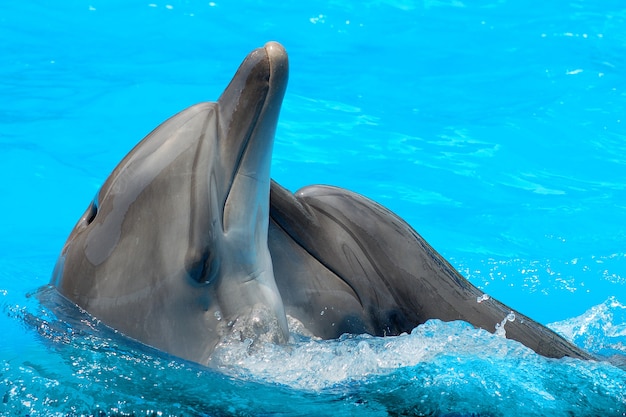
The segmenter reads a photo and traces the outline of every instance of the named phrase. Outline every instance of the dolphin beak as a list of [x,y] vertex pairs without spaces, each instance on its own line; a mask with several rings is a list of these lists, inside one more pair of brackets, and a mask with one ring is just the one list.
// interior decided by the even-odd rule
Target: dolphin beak
[[223,203],[223,225],[225,232],[234,224],[242,226],[241,222],[246,222],[242,215],[250,216],[261,203],[267,212],[269,203],[270,169],[273,144],[277,122],[288,79],[288,58],[285,50],[279,43],[269,42],[263,47],[252,51],[243,62],[230,83],[218,100],[220,138],[219,148],[220,156],[220,172],[231,176],[220,181],[226,188],[219,194],[225,196]]

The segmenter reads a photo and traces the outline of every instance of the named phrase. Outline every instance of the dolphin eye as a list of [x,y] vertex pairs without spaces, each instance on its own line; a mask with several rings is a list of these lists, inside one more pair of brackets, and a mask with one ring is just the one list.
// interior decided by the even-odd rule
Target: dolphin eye
[[188,254],[186,258],[186,267],[187,272],[192,279],[198,283],[203,284],[209,284],[213,282],[218,274],[220,263],[216,256],[210,252],[206,252],[201,254],[196,253],[194,254]]

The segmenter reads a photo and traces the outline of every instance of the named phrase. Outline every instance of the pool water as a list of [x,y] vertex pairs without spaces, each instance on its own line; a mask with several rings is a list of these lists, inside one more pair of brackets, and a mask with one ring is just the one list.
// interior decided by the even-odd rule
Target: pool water
[[621,416],[626,414],[626,371],[606,363],[544,359],[518,344],[461,323],[428,322],[408,335],[381,339],[359,334],[332,341],[314,341],[296,333],[290,346],[268,346],[251,355],[246,349],[220,352],[217,369],[206,369],[136,345],[80,314],[70,323],[42,307],[39,301],[66,236],[115,165],[144,136],[167,117],[196,102],[217,99],[246,53],[272,39],[282,43],[290,55],[290,80],[277,131],[271,176],[292,191],[313,183],[337,185],[362,193],[400,214],[468,279],[488,294],[556,330],[583,348],[606,356],[626,354],[626,7],[620,1],[407,1],[273,3],[260,1],[76,1],[53,3],[39,1],[6,3],[0,16],[0,252],[0,399],[0,415],[354,415]]

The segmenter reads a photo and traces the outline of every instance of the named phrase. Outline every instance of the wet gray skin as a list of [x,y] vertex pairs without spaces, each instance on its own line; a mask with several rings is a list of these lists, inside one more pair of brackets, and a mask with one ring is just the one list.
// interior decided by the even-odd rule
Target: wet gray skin
[[444,321],[463,320],[493,333],[503,322],[506,337],[519,341],[541,355],[554,358],[569,357],[588,359],[592,357],[551,330],[483,293],[463,277],[416,232],[398,216],[368,198],[341,188],[325,186],[309,186],[293,194],[273,181],[271,186],[269,244],[276,280],[288,314],[300,320],[308,330],[323,338],[335,338],[344,333],[366,333],[382,336],[409,332],[418,325],[433,317]]
[[[217,343],[224,338],[285,342],[288,336],[285,312],[301,321],[309,331],[322,338],[335,338],[344,333],[368,333],[381,336],[405,333],[429,319],[463,320],[492,332],[513,310],[492,298],[483,300],[483,293],[466,280],[404,221],[370,199],[336,187],[312,186],[293,194],[270,180],[270,164],[274,133],[287,80],[288,66],[285,50],[278,43],[269,43],[248,56],[217,103],[201,103],[179,113],[159,126],[127,155],[109,177],[68,238],[51,280],[60,293],[110,326],[139,341],[180,357],[206,365]],[[515,321],[505,322],[506,336],[522,343],[544,356],[586,358],[591,356],[531,319],[515,311]]]
[[288,60],[284,48],[275,42],[249,54],[217,102],[197,104],[177,114],[159,126],[136,146],[116,167],[68,238],[54,272],[52,282],[63,295],[108,325],[139,341],[188,360],[205,363],[221,337],[239,331],[240,337],[282,342],[289,336],[282,302],[275,284],[267,242],[271,154],[277,120],[288,78]]

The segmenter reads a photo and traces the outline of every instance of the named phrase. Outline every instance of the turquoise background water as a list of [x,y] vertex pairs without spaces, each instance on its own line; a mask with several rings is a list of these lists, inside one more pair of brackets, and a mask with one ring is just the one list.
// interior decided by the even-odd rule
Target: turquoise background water
[[[272,170],[273,178],[292,190],[315,183],[339,185],[367,195],[401,215],[473,283],[510,306],[546,324],[566,320],[554,326],[580,345],[597,352],[624,353],[626,344],[626,190],[626,7],[619,1],[402,1],[274,3],[259,1],[220,2],[190,1],[112,1],[18,2],[4,5],[0,17],[0,298],[3,309],[0,384],[0,413],[41,415],[72,410],[78,415],[111,410],[193,414],[310,414],[312,409],[322,414],[481,413],[487,415],[592,415],[622,415],[626,409],[624,372],[606,365],[544,360],[509,343],[456,324],[432,323],[412,336],[387,340],[363,338],[315,344],[299,343],[293,352],[265,352],[276,363],[289,363],[291,371],[260,366],[265,362],[239,356],[224,376],[148,352],[107,335],[63,324],[27,295],[48,282],[52,267],[70,230],[115,164],[146,134],[167,117],[196,102],[217,99],[246,53],[270,40],[280,41],[290,54],[290,80],[277,132]],[[405,355],[387,365],[385,351]]]

